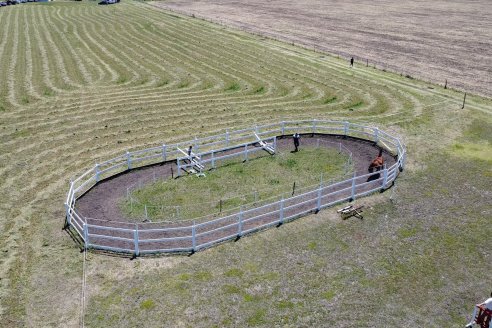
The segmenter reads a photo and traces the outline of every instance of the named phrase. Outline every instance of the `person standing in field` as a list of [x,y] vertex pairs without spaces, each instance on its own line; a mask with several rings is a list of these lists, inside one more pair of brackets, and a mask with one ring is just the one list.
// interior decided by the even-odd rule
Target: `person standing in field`
[[298,149],[300,145],[300,135],[296,132],[293,136],[294,145],[295,149],[294,152],[298,152]]
[[[470,323],[466,325],[466,328],[472,328],[475,323],[481,326],[482,327],[487,327],[492,328],[492,293],[491,291],[490,297],[482,303],[477,305],[474,310],[471,321]],[[477,311],[480,307],[480,312],[478,316],[477,315]]]
[[189,157],[191,158],[192,150],[192,145],[190,145],[188,149],[188,153],[187,151]]
[[352,57],[350,60],[350,66],[353,67],[354,62],[354,58]]

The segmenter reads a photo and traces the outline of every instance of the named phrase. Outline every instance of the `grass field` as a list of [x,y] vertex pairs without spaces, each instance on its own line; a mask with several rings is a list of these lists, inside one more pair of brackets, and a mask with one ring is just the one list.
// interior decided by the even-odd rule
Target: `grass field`
[[218,213],[222,211],[235,210],[239,207],[256,203],[263,204],[285,197],[291,196],[293,192],[312,188],[323,181],[339,180],[353,171],[348,154],[340,153],[335,149],[322,147],[318,148],[314,147],[303,147],[302,151],[292,153],[288,151],[281,152],[272,156],[262,154],[245,162],[241,162],[243,157],[234,158],[224,163],[220,163],[218,169],[205,172],[205,176],[198,177],[194,174],[176,179],[167,179],[135,189],[131,192],[131,197],[124,197],[121,201],[122,212],[135,221],[140,221],[146,217],[145,210],[152,220],[188,220]]
[[[473,305],[490,294],[492,261],[491,191],[492,179],[492,100],[468,94],[465,109],[461,109],[463,94],[399,75],[359,66],[353,69],[337,58],[171,13],[140,3],[123,0],[119,5],[99,6],[92,2],[60,2],[2,7],[0,11],[0,176],[0,298],[2,327],[86,326],[91,327],[163,326],[168,327],[256,326],[407,327],[464,325]],[[361,200],[366,206],[365,219],[341,221],[334,210],[327,210],[286,225],[187,257],[142,258],[135,261],[91,253],[85,257],[63,228],[64,213],[63,204],[70,178],[103,160],[125,151],[190,138],[197,134],[221,132],[226,128],[291,117],[347,120],[374,124],[401,135],[408,148],[408,166],[391,191]]]

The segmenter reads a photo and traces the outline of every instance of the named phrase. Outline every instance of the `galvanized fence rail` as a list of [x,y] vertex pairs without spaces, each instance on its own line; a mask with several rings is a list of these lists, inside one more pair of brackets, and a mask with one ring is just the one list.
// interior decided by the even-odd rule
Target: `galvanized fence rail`
[[[86,248],[128,253],[138,256],[142,254],[170,252],[194,252],[224,241],[242,236],[275,225],[279,225],[309,213],[315,212],[338,203],[355,199],[377,191],[386,189],[396,178],[405,165],[406,150],[400,139],[375,127],[341,121],[313,120],[285,121],[243,129],[230,131],[220,134],[169,145],[164,144],[160,146],[126,153],[96,165],[71,181],[65,203],[67,226],[71,227],[80,235]],[[302,192],[296,195],[244,210],[240,208],[236,211],[220,217],[206,220],[171,223],[167,222],[135,223],[109,221],[83,217],[76,209],[76,200],[97,184],[105,179],[120,173],[139,167],[171,161],[175,161],[179,166],[178,172],[194,164],[186,163],[187,155],[183,156],[182,150],[192,145],[195,156],[199,157],[202,165],[209,168],[214,167],[218,161],[232,155],[222,155],[226,150],[241,149],[241,154],[259,151],[257,135],[276,149],[276,138],[296,133],[294,132],[338,135],[359,138],[371,141],[395,155],[396,163],[379,172],[353,176],[349,179],[327,185],[321,183],[311,188],[304,188]]]

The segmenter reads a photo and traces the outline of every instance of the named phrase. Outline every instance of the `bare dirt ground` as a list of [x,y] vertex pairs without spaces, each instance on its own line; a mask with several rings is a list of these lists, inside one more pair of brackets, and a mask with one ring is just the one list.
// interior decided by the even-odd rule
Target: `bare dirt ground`
[[393,0],[313,0],[297,1],[275,0],[267,1],[253,0],[241,1],[219,0],[172,0],[153,3],[157,6],[236,27],[247,31],[306,46],[315,49],[347,57],[353,57],[364,63],[368,60],[371,65],[441,84],[448,80],[448,87],[460,89],[492,97],[492,8],[490,0],[467,1],[453,0],[419,1],[415,0],[402,2]]
[[[160,164],[133,170],[128,173],[119,175],[109,179],[97,185],[77,200],[77,210],[85,217],[111,221],[125,221],[127,220],[118,205],[121,199],[125,197],[127,191],[127,187],[136,183],[140,180],[154,176],[163,177],[171,177],[171,166],[176,173],[177,168],[174,162],[169,162],[164,164]],[[358,175],[366,174],[368,166],[377,154],[377,150],[372,142],[362,140],[353,138],[344,138],[339,136],[323,135],[316,134],[316,138],[312,138],[310,134],[303,135],[303,146],[314,146],[316,139],[320,139],[342,143],[344,147],[352,152],[352,160],[354,164],[354,168]],[[277,148],[281,151],[290,151],[292,147],[290,138],[284,138],[278,140]],[[389,153],[385,152],[385,160],[388,167],[394,164],[395,160]],[[232,150],[229,152],[234,152],[237,150]]]

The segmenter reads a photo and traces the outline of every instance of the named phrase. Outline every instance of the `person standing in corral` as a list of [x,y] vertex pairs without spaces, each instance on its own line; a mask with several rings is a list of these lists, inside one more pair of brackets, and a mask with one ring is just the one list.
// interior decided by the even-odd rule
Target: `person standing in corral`
[[354,60],[353,56],[350,60],[350,65],[352,68],[354,64]]
[[295,149],[294,152],[298,152],[298,149],[300,145],[300,135],[296,132],[293,136],[293,140]]

